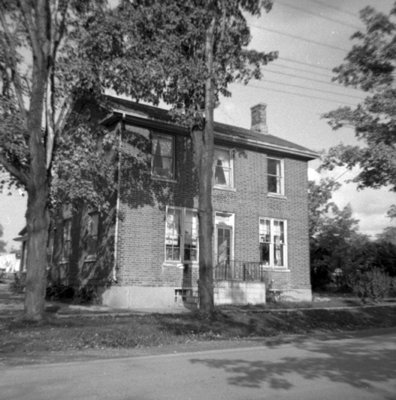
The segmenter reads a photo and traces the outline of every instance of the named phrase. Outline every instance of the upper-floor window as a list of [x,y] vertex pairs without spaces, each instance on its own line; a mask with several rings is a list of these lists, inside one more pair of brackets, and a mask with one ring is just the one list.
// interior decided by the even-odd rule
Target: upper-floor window
[[279,159],[271,158],[267,158],[267,185],[268,193],[283,195],[284,193],[284,165],[283,160]]
[[197,211],[191,209],[168,207],[166,211],[165,245],[165,261],[191,262],[198,261],[198,218]]
[[172,136],[160,134],[152,134],[152,148],[151,152],[152,156],[152,160],[151,165],[152,175],[158,177],[168,179],[174,179],[174,139]]
[[228,187],[233,188],[233,160],[229,149],[219,148],[215,148],[214,155],[214,183],[215,187]]
[[260,254],[260,262],[266,266],[275,267],[287,267],[287,225],[285,220],[272,219],[268,218],[260,218],[259,223],[259,232]]

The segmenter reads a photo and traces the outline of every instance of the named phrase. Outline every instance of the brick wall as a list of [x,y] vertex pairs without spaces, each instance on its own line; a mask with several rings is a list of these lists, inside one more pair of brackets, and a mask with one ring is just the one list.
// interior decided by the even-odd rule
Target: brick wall
[[[310,289],[309,258],[307,192],[307,162],[301,159],[284,157],[285,185],[285,195],[278,198],[268,196],[267,189],[266,153],[261,150],[248,149],[236,151],[234,155],[234,190],[213,189],[213,205],[215,211],[227,211],[235,214],[235,260],[259,262],[259,217],[287,219],[288,235],[288,269],[271,270],[270,274],[276,285],[286,288]],[[128,190],[128,200],[121,205],[122,220],[120,222],[118,248],[118,280],[121,285],[195,287],[198,276],[198,266],[164,265],[165,205],[193,208],[197,208],[196,185],[192,171],[191,144],[187,137],[176,137],[176,182],[157,181],[151,178],[149,168],[146,172],[144,185],[131,179],[129,183],[132,188]],[[149,132],[135,131],[148,136]],[[280,154],[270,154],[279,158]],[[128,135],[134,134],[130,131]]]

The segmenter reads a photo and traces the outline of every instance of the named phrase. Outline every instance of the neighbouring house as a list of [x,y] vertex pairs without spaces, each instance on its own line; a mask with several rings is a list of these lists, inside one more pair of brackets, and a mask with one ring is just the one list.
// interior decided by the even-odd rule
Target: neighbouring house
[[[103,304],[116,307],[137,308],[167,308],[197,304],[197,286],[199,249],[197,203],[197,181],[193,166],[192,144],[188,130],[174,121],[166,110],[108,96],[107,101],[107,113],[98,113],[97,121],[109,130],[115,130],[119,136],[120,143],[131,162],[119,159],[118,190],[112,201],[113,206],[108,214],[103,216],[83,206],[76,212],[65,209],[61,219],[53,224],[54,229],[49,242],[50,280],[77,288],[95,287]],[[259,104],[251,108],[252,125],[250,130],[220,123],[215,123],[215,155],[213,179],[214,258],[215,304],[251,304],[264,303],[269,293],[276,293],[286,300],[311,301],[308,228],[307,163],[316,157],[316,153],[304,147],[269,134],[266,122],[266,104]]]

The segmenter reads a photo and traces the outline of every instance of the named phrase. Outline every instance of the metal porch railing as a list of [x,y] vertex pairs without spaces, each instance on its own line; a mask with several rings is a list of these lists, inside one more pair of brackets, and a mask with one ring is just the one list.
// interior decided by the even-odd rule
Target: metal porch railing
[[244,281],[267,282],[268,278],[267,274],[260,262],[250,262],[242,261],[230,260],[219,263],[215,266],[214,271],[214,281]]

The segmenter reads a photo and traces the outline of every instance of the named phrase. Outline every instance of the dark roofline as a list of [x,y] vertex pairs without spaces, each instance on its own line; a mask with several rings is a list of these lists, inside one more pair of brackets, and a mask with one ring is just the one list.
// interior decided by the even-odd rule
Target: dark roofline
[[[167,110],[152,106],[133,102],[128,100],[120,99],[115,97],[107,96],[109,102],[113,108],[111,113],[100,122],[104,125],[110,126],[121,120],[129,124],[170,133],[175,133],[183,135],[189,135],[188,129],[173,121]],[[304,147],[272,135],[266,134],[256,133],[250,130],[226,124],[215,122],[215,140],[233,145],[239,145],[257,150],[260,149],[292,155],[308,160],[312,160],[318,157],[317,153]]]

